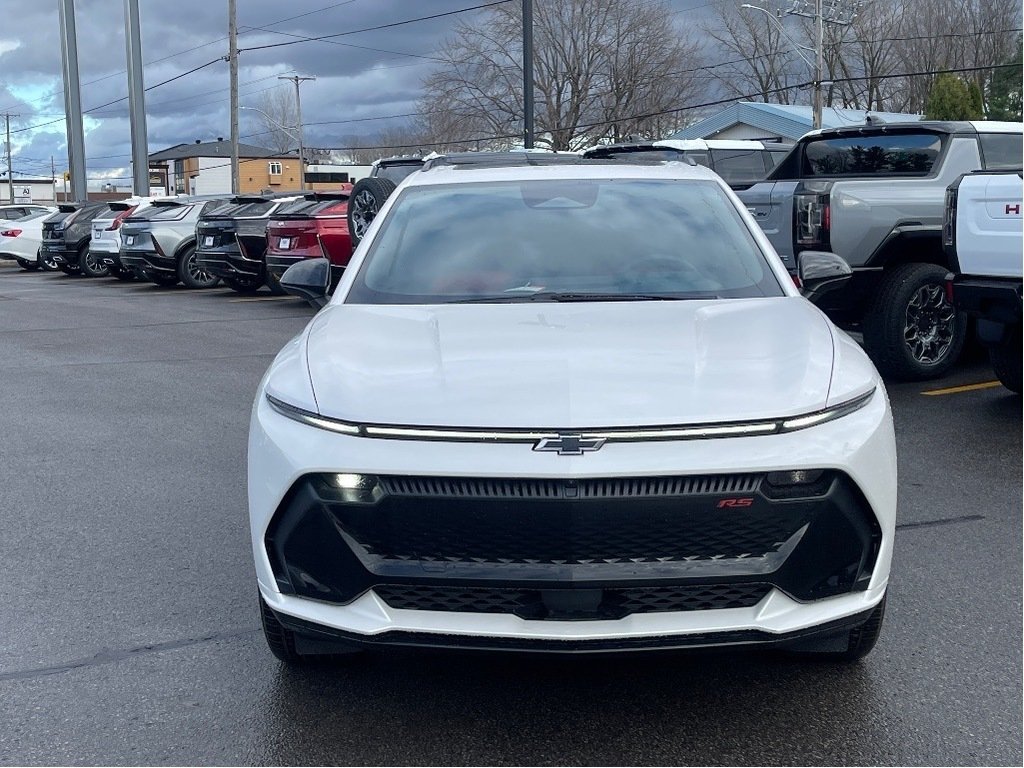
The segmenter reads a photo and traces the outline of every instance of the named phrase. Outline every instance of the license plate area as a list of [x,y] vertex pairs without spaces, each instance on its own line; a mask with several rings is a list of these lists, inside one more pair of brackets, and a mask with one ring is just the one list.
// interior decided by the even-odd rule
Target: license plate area
[[282,250],[286,250],[291,248],[293,239],[289,237],[281,237],[279,240],[279,248]]

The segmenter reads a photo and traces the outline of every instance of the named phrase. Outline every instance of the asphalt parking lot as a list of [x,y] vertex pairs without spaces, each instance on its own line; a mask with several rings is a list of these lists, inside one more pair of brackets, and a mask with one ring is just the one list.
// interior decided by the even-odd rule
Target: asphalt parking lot
[[970,362],[940,382],[890,385],[900,456],[900,517],[886,625],[876,650],[860,665],[836,666],[764,653],[702,653],[573,659],[434,652],[391,652],[349,663],[289,671],[272,658],[260,634],[245,501],[245,456],[249,409],[259,379],[276,352],[314,313],[290,297],[240,297],[227,290],[193,291],[23,272],[0,261],[0,508],[4,524],[0,542],[0,762],[7,764],[812,764],[1021,765],[1022,490],[1021,399],[995,384],[987,364]]

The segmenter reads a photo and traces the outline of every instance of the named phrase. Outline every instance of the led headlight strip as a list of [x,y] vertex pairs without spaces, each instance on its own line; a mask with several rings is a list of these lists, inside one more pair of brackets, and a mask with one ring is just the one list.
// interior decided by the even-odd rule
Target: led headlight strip
[[875,387],[861,395],[828,408],[792,417],[741,422],[722,422],[705,424],[632,428],[613,428],[593,430],[550,430],[424,427],[360,424],[327,417],[298,408],[266,393],[266,399],[274,410],[291,419],[314,427],[347,435],[372,438],[456,442],[534,443],[546,439],[556,439],[569,432],[586,440],[602,440],[606,442],[631,442],[685,440],[753,436],[788,433],[812,427],[843,417],[867,405],[875,394]]

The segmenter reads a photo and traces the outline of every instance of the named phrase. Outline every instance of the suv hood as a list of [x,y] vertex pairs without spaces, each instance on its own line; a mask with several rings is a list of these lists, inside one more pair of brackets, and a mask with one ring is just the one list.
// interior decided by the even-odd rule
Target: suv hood
[[399,425],[529,428],[583,428],[700,423],[788,416],[825,407],[832,372],[834,339],[827,321],[809,302],[797,297],[703,301],[474,304],[425,306],[331,304],[310,323],[306,346],[310,380],[321,415],[358,422]]

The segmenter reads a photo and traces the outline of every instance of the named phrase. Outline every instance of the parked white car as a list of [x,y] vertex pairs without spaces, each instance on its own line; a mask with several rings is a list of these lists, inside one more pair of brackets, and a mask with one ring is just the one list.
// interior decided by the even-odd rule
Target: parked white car
[[[15,259],[24,270],[36,270],[40,268],[39,249],[42,238],[42,223],[55,209],[42,208],[40,212],[36,212],[15,220],[10,220],[0,223],[0,258]],[[56,264],[50,264],[49,269],[56,269]]]
[[[373,221],[329,303],[275,359],[258,390],[250,427],[248,489],[252,541],[265,635],[273,653],[287,662],[374,645],[412,645],[575,652],[763,644],[857,660],[869,652],[880,633],[895,529],[896,459],[892,418],[883,383],[861,348],[800,294],[770,243],[721,178],[705,168],[680,163],[626,164],[511,154],[506,160],[480,157],[480,166],[437,158],[403,181]],[[326,259],[291,266],[281,285],[312,300],[326,296],[330,272]],[[818,293],[850,275],[834,254],[805,253],[800,264],[805,288]]]
[[118,255],[121,247],[121,225],[124,219],[143,210],[151,204],[154,198],[148,197],[134,197],[121,201],[109,203],[109,212],[99,216],[91,221],[91,235],[89,250],[94,262],[105,265],[110,275],[126,281],[135,279],[136,275],[134,271],[122,266]]

